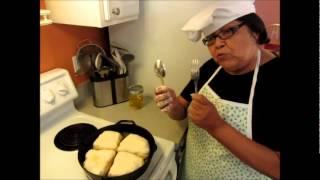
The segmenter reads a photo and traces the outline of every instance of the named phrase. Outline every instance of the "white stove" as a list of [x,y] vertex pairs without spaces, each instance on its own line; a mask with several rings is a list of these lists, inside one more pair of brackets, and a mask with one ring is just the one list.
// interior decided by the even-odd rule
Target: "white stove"
[[[84,171],[78,161],[78,150],[68,151],[62,150],[56,147],[54,141],[57,134],[63,129],[71,125],[82,123],[90,124],[98,128],[114,124],[115,123],[80,112],[74,106],[73,100],[78,97],[78,94],[68,72],[63,69],[55,69],[41,74],[40,78],[40,113],[41,117],[40,126],[40,178],[43,180],[77,180],[88,179]],[[157,137],[154,137],[157,145],[157,150],[154,154],[150,164],[145,172],[139,179],[176,179],[177,173],[177,168],[175,160],[174,143],[170,141]]]

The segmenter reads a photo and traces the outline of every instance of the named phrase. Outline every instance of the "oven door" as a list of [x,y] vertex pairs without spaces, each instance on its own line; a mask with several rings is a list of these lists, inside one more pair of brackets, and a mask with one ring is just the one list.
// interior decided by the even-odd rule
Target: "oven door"
[[[160,180],[158,179],[165,180],[176,180],[177,178],[177,166],[175,158],[175,154],[173,151],[173,149],[171,150],[166,149],[166,152],[164,152],[162,157],[160,161],[157,164],[157,165],[150,176],[149,179],[156,180]],[[161,149],[161,148],[162,147],[158,148]],[[140,180],[140,178],[138,179]],[[168,152],[169,151],[171,152]]]
[[177,178],[177,164],[176,164],[174,156],[170,159],[170,161],[168,165],[164,171],[163,174],[159,179],[166,180],[176,180]]

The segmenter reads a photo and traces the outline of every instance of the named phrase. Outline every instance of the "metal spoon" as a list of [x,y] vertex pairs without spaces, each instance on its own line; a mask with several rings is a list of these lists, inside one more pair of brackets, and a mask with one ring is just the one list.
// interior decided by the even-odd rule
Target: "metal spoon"
[[159,59],[157,59],[154,65],[154,71],[156,75],[160,78],[162,86],[163,84],[164,86],[164,81],[163,77],[164,78],[166,74],[166,68],[164,63]]

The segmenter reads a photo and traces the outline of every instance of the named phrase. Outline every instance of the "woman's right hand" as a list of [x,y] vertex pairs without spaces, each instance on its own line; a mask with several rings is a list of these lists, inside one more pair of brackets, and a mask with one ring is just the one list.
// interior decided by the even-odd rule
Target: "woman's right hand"
[[177,103],[176,101],[175,103],[176,95],[176,94],[174,90],[166,86],[162,85],[155,88],[155,95],[154,100],[156,104],[160,109],[162,112],[171,113],[172,110]]

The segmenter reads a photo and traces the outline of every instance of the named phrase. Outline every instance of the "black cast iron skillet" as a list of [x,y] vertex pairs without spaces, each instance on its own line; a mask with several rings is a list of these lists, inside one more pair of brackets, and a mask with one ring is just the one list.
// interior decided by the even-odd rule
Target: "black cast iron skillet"
[[[149,165],[153,155],[155,152],[157,148],[154,138],[150,132],[143,128],[135,124],[135,122],[131,120],[121,120],[116,123],[116,124],[104,127],[99,129],[95,132],[87,137],[79,144],[78,159],[79,162],[81,166],[84,170],[89,179],[98,180],[132,180],[136,179],[142,175],[145,172]],[[112,177],[102,176],[96,175],[88,171],[84,168],[85,155],[89,150],[93,148],[93,143],[98,136],[106,130],[110,130],[119,132],[122,134],[133,133],[141,136],[145,138],[148,142],[150,147],[150,151],[149,155],[145,160],[144,165],[131,173],[120,176]]]

